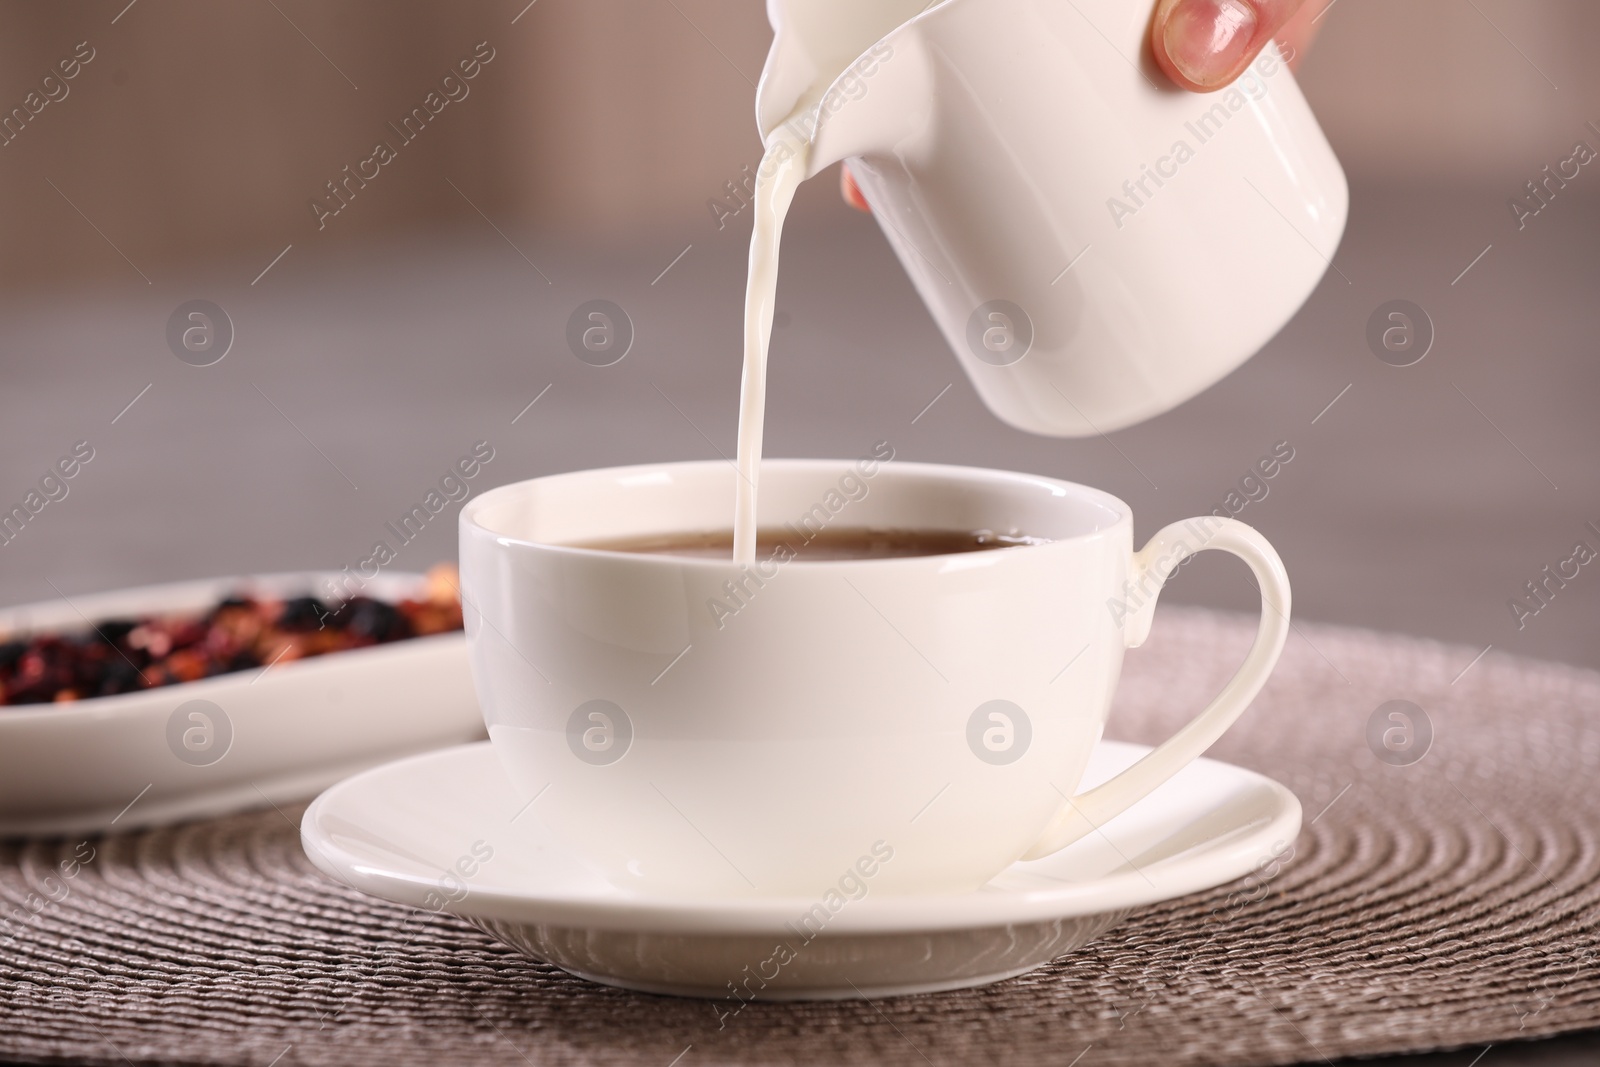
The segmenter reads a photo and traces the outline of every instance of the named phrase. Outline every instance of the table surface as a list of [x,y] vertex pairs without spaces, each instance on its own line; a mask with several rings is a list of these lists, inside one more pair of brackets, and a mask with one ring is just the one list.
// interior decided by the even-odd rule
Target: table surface
[[1350,1065],[1361,1064],[1371,1067],[1592,1067],[1600,1058],[1600,1034],[1589,1033],[1525,1043],[1481,1047],[1444,1053],[1339,1061]]
[[[560,247],[533,233],[484,229],[363,246],[298,244],[254,283],[271,254],[83,293],[9,293],[0,322],[5,364],[0,443],[0,500],[8,509],[81,440],[94,457],[0,554],[0,602],[15,603],[193,576],[352,566],[479,440],[495,449],[475,488],[565,469],[733,454],[745,231],[643,236],[632,247]],[[1576,193],[1520,233],[1508,222],[1503,190],[1354,189],[1351,225],[1332,271],[1298,317],[1243,369],[1170,415],[1102,439],[1062,440],[1022,435],[984,411],[871,222],[827,211],[814,190],[787,242],[772,360],[769,455],[857,455],[886,438],[899,458],[1021,469],[1097,484],[1129,501],[1140,532],[1217,507],[1260,457],[1287,441],[1295,456],[1238,517],[1264,531],[1288,563],[1298,616],[1434,636],[1483,649],[1600,667],[1600,577],[1580,572],[1520,625],[1508,602],[1583,541],[1600,549],[1600,426],[1592,339],[1600,330],[1593,242],[1600,200]],[[637,331],[629,356],[609,369],[579,363],[563,339],[571,311],[598,296],[621,304]],[[1405,369],[1380,363],[1363,340],[1368,315],[1394,297],[1426,308],[1437,336],[1425,360]],[[170,314],[188,298],[208,298],[225,308],[237,334],[225,359],[202,369],[178,361],[164,337]],[[1234,564],[1202,557],[1169,588],[1171,599],[1248,610],[1254,593]],[[1482,1065],[1594,1063],[1600,1038],[1578,1038],[1491,1049]],[[454,554],[454,521],[436,521],[400,550],[395,568],[419,569]],[[1481,1049],[1403,1061],[1467,1067]]]

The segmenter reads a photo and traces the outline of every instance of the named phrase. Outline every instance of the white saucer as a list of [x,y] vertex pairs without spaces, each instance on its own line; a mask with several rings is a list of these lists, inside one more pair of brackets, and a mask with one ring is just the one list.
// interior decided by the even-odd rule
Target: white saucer
[[[1044,859],[1014,865],[978,891],[959,895],[867,896],[844,904],[808,942],[796,935],[800,920],[818,901],[795,898],[692,899],[640,896],[615,888],[542,828],[503,774],[488,742],[415,756],[359,774],[328,789],[305,812],[302,845],[316,867],[359,890],[402,904],[457,914],[513,947],[588,980],[648,992],[726,999],[730,1012],[746,1000],[874,997],[976,986],[1024,973],[1082,946],[1139,906],[1207,889],[1246,875],[1294,839],[1301,825],[1301,805],[1286,788],[1260,775],[1213,760],[1198,760],[1096,834]],[[1092,755],[1084,785],[1105,780],[1149,751],[1145,746],[1106,741]]]

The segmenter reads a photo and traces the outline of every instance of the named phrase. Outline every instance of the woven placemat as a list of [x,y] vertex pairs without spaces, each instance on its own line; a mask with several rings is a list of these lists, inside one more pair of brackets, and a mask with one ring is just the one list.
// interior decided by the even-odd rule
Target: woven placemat
[[[1079,953],[1023,977],[976,990],[867,1002],[749,1005],[722,1030],[712,1004],[600,988],[518,955],[458,919],[389,905],[335,884],[310,867],[298,844],[299,807],[89,841],[0,843],[0,891],[11,925],[0,930],[0,1056],[78,1063],[383,1064],[434,1063],[679,1065],[750,1063],[1123,1065],[1273,1064],[1499,1042],[1600,1025],[1600,969],[1594,966],[1600,907],[1599,675],[1395,636],[1299,624],[1268,690],[1213,755],[1275,775],[1301,797],[1308,824],[1292,848],[1245,882],[1144,910]],[[1151,743],[1170,733],[1243,657],[1254,623],[1194,609],[1164,608],[1147,650],[1130,655],[1111,735]]]

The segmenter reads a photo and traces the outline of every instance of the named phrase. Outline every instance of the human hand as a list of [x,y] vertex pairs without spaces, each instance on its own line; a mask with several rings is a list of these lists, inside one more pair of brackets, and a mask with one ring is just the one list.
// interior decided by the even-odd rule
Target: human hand
[[[1238,77],[1268,43],[1277,39],[1291,67],[1295,65],[1317,29],[1315,21],[1332,4],[1315,0],[1158,0],[1152,24],[1151,45],[1156,64],[1178,86],[1196,92],[1210,92],[1228,85]],[[841,170],[841,191],[846,202],[862,211],[870,210],[847,166]]]
[[1159,0],[1152,23],[1152,51],[1158,66],[1179,86],[1195,92],[1210,92],[1229,84],[1237,78],[1268,43],[1282,35],[1291,62],[1307,44],[1316,27],[1309,21],[1328,5],[1297,0]]

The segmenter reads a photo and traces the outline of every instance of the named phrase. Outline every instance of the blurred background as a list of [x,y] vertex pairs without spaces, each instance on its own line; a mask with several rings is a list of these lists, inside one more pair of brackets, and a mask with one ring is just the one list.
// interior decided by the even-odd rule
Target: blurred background
[[[720,219],[708,205],[760,155],[752,98],[770,35],[759,0],[556,0],[431,3],[366,0],[73,0],[49,4],[0,3],[0,241],[0,505],[19,503],[55,461],[87,441],[94,457],[0,552],[0,600],[13,603],[193,576],[352,566],[479,440],[495,450],[473,490],[542,473],[620,463],[733,454],[748,211]],[[1582,0],[1334,0],[1298,76],[1351,178],[1352,216],[1337,266],[1296,319],[1244,369],[1169,415],[1104,439],[1048,440],[1011,430],[983,410],[872,221],[842,205],[833,172],[803,188],[788,229],[773,352],[769,454],[855,455],[888,438],[901,458],[1018,468],[1098,484],[1133,504],[1142,538],[1166,522],[1217,508],[1256,461],[1287,441],[1295,457],[1238,516],[1269,535],[1291,569],[1298,617],[1425,634],[1463,645],[1462,658],[1514,653],[1600,666],[1600,567],[1586,567],[1520,620],[1508,603],[1583,542],[1600,551],[1596,256],[1600,167],[1587,166],[1520,228],[1507,202],[1584,143],[1600,150],[1600,7]],[[580,363],[564,342],[568,315],[596,297],[621,304],[637,332],[627,359],[606,369]],[[1369,315],[1392,298],[1425,308],[1437,337],[1424,361],[1401,369],[1378,361],[1363,339]],[[198,298],[224,308],[234,333],[226,358],[203,368],[176,359],[166,331],[175,308]],[[1202,557],[1169,587],[1171,599],[1254,611],[1254,594],[1237,563]],[[408,142],[391,132],[461,60],[478,59],[478,73]],[[419,569],[454,554],[454,506],[399,552],[396,568]],[[312,210],[385,138],[398,152],[332,216]]]

